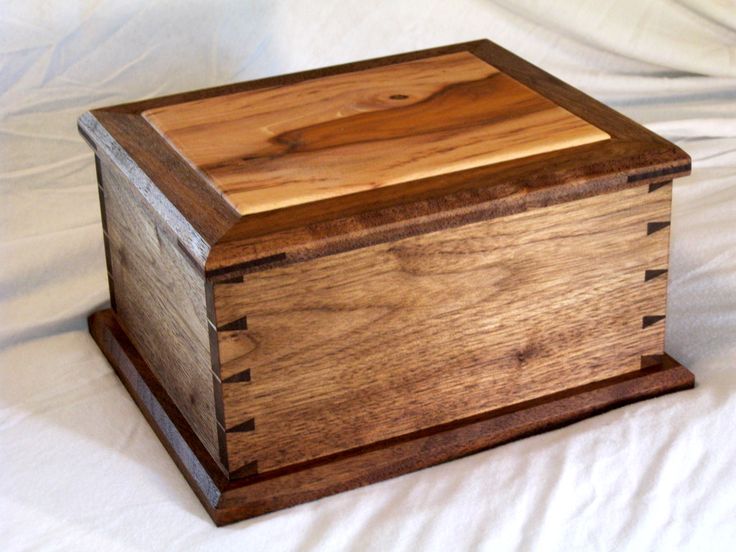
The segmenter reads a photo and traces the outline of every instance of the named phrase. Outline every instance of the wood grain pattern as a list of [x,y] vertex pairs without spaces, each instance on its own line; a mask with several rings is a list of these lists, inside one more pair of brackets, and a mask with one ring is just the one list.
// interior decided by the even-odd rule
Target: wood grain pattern
[[241,480],[227,480],[213,462],[193,431],[128,338],[112,311],[106,310],[93,314],[89,321],[91,333],[215,523],[220,526],[417,470],[524,437],[565,425],[634,401],[693,387],[693,374],[666,355],[661,355],[646,368],[489,413],[483,416],[436,428],[430,432],[379,444],[320,462],[310,463],[270,476],[257,475]]
[[[79,131],[101,158],[117,166],[145,198],[162,222],[167,225],[202,270],[227,278],[224,272],[239,270],[290,249],[286,256],[294,260],[336,252],[340,247],[363,246],[436,229],[610,192],[637,184],[657,183],[690,173],[690,158],[681,149],[585,94],[486,39],[213,88],[93,110],[79,118]],[[464,52],[471,54],[611,136],[608,140],[416,180],[409,185],[387,186],[242,217],[210,183],[207,176],[187,162],[142,116],[142,112],[233,94],[290,86],[314,80]]]
[[220,458],[216,426],[213,382],[211,371],[203,274],[195,269],[165,228],[158,224],[128,180],[113,166],[103,162],[100,171],[106,209],[108,248],[115,291],[116,314],[136,347],[147,360],[166,391],[190,423],[214,458]]
[[142,114],[195,167],[204,172],[242,215],[257,213],[411,181],[608,139],[609,135],[547,99],[467,51],[311,80],[292,85],[232,94],[148,110]]
[[116,313],[100,312],[89,320],[92,333],[217,523],[227,523],[417,469],[587,416],[624,403],[693,385],[692,375],[664,354],[671,179],[689,173],[690,158],[676,146],[488,41],[479,41],[105,108],[83,115],[78,128],[97,156],[111,297]]
[[667,267],[668,229],[647,235],[647,222],[669,217],[670,187],[651,194],[642,187],[376,246],[250,274],[240,283],[221,283],[214,288],[217,325],[227,324],[247,316],[247,330],[219,332],[222,379],[234,378],[248,369],[249,380],[223,384],[225,428],[229,430],[246,420],[255,420],[246,431],[227,432],[229,463],[233,467],[256,460],[262,472],[423,429],[639,368],[641,355],[663,352],[664,324],[660,321],[642,328],[642,317],[665,312],[666,278],[644,280],[648,267]]

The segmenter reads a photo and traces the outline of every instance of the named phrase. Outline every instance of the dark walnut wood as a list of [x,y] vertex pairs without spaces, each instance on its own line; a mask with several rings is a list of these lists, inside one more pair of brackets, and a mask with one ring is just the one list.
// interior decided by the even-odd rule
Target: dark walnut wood
[[199,442],[197,437],[119,325],[113,311],[103,310],[91,316],[89,322],[92,335],[202,503],[216,524],[223,525],[365,485],[437,464],[545,431],[551,430],[624,405],[670,392],[692,388],[694,383],[693,375],[666,354],[648,358],[643,368],[549,395],[486,412],[481,415],[436,426],[429,430],[375,443],[352,451],[297,465],[266,475],[253,474],[245,478],[226,478]]
[[95,151],[112,309],[92,316],[90,330],[216,522],[227,523],[414,470],[567,423],[625,403],[693,386],[692,375],[664,353],[671,181],[690,172],[690,158],[676,146],[488,41],[479,41],[95,110],[80,117],[79,130]]
[[[195,260],[214,275],[268,262],[288,248],[295,249],[286,256],[296,260],[334,250],[339,239],[362,245],[386,240],[384,228],[401,223],[403,233],[421,233],[429,229],[523,211],[527,209],[611,191],[634,185],[667,181],[690,173],[690,157],[676,146],[556,78],[487,40],[472,42],[170,96],[91,111],[80,118],[79,129],[99,155],[114,160],[133,181],[166,224],[170,226]],[[143,113],[171,106],[250,91],[293,85],[307,81],[462,52],[470,53],[610,136],[608,139],[580,146],[418,179],[401,186],[386,186],[244,216],[221,195],[206,176],[185,159],[145,118]]]

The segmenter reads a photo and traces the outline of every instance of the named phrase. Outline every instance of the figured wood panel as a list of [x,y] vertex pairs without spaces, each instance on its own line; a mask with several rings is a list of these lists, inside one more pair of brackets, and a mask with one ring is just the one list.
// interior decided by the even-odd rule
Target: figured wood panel
[[142,115],[196,168],[206,175],[241,214],[253,214],[506,161],[609,139],[609,135],[530,89],[469,52],[459,52],[308,80],[298,83],[223,95],[149,109]]
[[220,525],[255,516],[427,467],[537,433],[556,428],[634,401],[693,387],[693,374],[666,355],[650,368],[570,389],[537,401],[525,402],[467,423],[440,428],[434,432],[417,435],[413,438],[333,458],[329,461],[303,466],[299,469],[285,471],[275,477],[257,477],[244,481],[223,478],[221,470],[210,461],[208,455],[129,339],[110,310],[93,313],[89,320],[90,332],[181,471],[216,524]]
[[[232,469],[257,462],[259,473],[452,422],[640,368],[642,355],[663,353],[666,272],[648,273],[667,269],[669,228],[670,186],[652,191],[641,187],[396,241],[247,275],[242,283],[215,284],[215,310],[218,327],[247,319],[247,329],[220,331],[219,343],[229,461]],[[248,381],[237,378],[248,370]]]
[[116,314],[131,339],[167,392],[214,458],[219,459],[214,400],[203,275],[197,271],[165,229],[157,223],[130,182],[113,166],[103,162],[101,169],[112,279],[114,283]]

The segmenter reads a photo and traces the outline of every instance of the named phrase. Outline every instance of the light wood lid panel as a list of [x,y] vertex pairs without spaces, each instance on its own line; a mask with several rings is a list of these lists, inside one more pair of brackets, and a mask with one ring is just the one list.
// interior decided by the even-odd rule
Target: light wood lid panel
[[609,135],[468,52],[460,52],[307,80],[298,83],[246,91],[148,109],[142,113],[146,120],[244,216],[394,185],[409,185],[412,181],[610,139]]

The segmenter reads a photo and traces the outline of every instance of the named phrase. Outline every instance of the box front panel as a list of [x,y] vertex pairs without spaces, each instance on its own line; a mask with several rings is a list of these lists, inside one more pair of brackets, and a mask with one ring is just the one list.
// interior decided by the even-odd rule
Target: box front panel
[[262,473],[455,422],[574,387],[641,369],[642,357],[663,353],[671,185],[649,188],[645,186],[432,233],[246,275],[244,281],[215,284],[214,289],[229,464],[234,473]]

